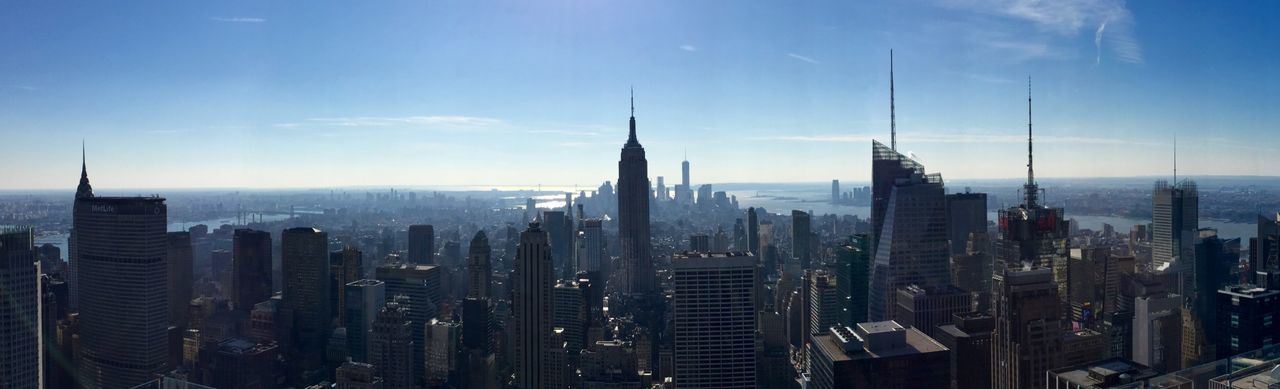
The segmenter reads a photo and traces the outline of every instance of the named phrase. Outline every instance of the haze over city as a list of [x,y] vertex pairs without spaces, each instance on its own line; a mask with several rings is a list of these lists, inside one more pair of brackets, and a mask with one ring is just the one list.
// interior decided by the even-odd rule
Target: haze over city
[[1272,74],[1278,55],[1256,42],[1275,42],[1279,32],[1268,24],[1280,6],[1267,2],[1222,5],[1209,3],[1039,2],[981,1],[780,3],[676,2],[394,2],[386,4],[293,4],[255,2],[83,4],[48,2],[10,4],[0,16],[0,116],[7,139],[0,147],[0,163],[24,168],[0,171],[0,190],[65,188],[67,172],[74,172],[81,139],[88,147],[104,188],[294,188],[375,185],[594,185],[613,174],[608,160],[626,132],[628,90],[635,87],[637,114],[655,175],[675,176],[685,151],[707,182],[822,182],[833,178],[867,181],[868,140],[888,138],[888,50],[895,49],[899,145],[933,166],[946,166],[946,179],[1018,178],[1023,137],[1026,76],[1033,77],[1043,177],[1145,176],[1170,174],[1173,135],[1181,135],[1180,164],[1186,175],[1280,175],[1263,157],[1279,142],[1273,136],[1280,83]]

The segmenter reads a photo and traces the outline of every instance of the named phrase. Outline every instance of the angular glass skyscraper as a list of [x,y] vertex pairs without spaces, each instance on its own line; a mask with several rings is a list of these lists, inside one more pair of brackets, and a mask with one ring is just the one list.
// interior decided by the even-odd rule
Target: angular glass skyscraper
[[82,176],[73,208],[73,237],[75,256],[71,258],[77,289],[75,293],[79,304],[82,354],[80,368],[81,383],[90,388],[128,388],[152,379],[167,368],[168,326],[167,276],[166,200],[159,197],[95,197],[83,166]]
[[871,285],[869,293],[869,318],[873,321],[890,320],[894,308],[897,289],[910,284],[929,286],[949,283],[950,279],[948,238],[947,233],[945,191],[940,173],[926,174],[923,165],[873,140],[873,183],[885,194],[883,199],[877,197],[873,211],[873,219],[877,213],[877,207],[881,206],[878,228],[873,228],[879,237],[873,248],[874,260],[871,272]]

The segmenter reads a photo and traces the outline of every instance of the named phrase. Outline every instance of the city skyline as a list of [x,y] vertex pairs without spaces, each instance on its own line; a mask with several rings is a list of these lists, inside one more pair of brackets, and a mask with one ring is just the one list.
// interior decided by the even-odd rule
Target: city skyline
[[103,188],[304,188],[391,185],[594,185],[617,178],[605,162],[624,141],[627,89],[634,84],[653,176],[676,177],[687,149],[694,182],[807,182],[868,180],[866,141],[888,139],[888,50],[894,48],[899,149],[919,156],[953,180],[1020,177],[1020,153],[1003,152],[1022,143],[1021,79],[1030,73],[1037,81],[1037,139],[1045,161],[1040,177],[1159,176],[1172,170],[1172,135],[1184,137],[1179,164],[1184,175],[1280,175],[1261,155],[1277,141],[1267,137],[1280,84],[1265,77],[1277,57],[1248,43],[1276,39],[1263,16],[1278,11],[1274,4],[1185,4],[1158,6],[1100,0],[1052,4],[1000,1],[834,4],[814,8],[759,4],[725,7],[708,4],[552,4],[544,6],[484,4],[450,7],[427,4],[395,4],[384,7],[320,5],[305,9],[258,3],[150,4],[110,9],[27,3],[1,17],[11,37],[0,48],[16,54],[0,63],[0,116],[10,141],[0,148],[9,169],[0,174],[0,189],[62,189],[78,140],[85,140]]

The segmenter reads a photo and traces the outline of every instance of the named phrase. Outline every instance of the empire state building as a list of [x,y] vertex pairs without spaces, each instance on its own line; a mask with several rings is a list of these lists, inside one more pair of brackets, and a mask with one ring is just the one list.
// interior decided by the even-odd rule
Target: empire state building
[[648,294],[655,289],[655,272],[651,256],[650,235],[649,184],[645,151],[636,136],[636,123],[634,115],[634,99],[632,96],[632,115],[630,119],[630,131],[628,140],[622,149],[617,184],[619,229],[625,284],[621,287],[622,292],[635,295]]

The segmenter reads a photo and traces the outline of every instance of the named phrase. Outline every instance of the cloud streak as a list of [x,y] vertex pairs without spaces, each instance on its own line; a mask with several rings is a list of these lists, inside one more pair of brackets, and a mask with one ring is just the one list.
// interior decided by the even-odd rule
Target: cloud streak
[[[997,49],[1020,49],[1029,58],[1038,58],[1038,54],[1053,53],[1057,46],[1066,46],[1085,31],[1093,31],[1096,54],[1095,63],[1101,63],[1104,52],[1108,52],[1116,59],[1125,63],[1142,64],[1144,60],[1142,49],[1134,33],[1135,20],[1123,0],[1085,0],[1063,1],[1023,0],[942,0],[936,4],[942,7],[1024,23],[1035,29],[1030,35],[1024,31],[1004,33],[1009,39],[991,41]],[[991,30],[998,28],[988,25],[982,29]]]
[[787,53],[786,55],[791,58],[812,64],[819,64],[820,62],[812,58],[794,53]]
[[504,125],[504,121],[500,119],[480,117],[449,115],[437,115],[435,116],[414,116],[392,117],[361,116],[351,117],[329,117],[307,118],[303,122],[277,123],[272,126],[279,128],[295,128],[312,126],[335,127],[422,127],[430,129],[469,130],[482,130]]
[[699,49],[695,46],[687,44],[679,46],[681,50],[689,52],[695,52]]
[[598,137],[602,135],[601,133],[593,131],[562,130],[558,129],[541,129],[539,130],[530,130],[529,133],[538,134],[546,134],[570,136],[585,137]]
[[[925,134],[899,135],[899,141],[918,143],[970,144],[996,143],[1000,144],[1013,143],[1026,143],[1026,138],[1021,135],[979,134]],[[770,136],[751,138],[752,140],[769,141],[839,143],[847,143],[868,142],[874,139],[880,139],[884,136],[861,134],[820,134],[818,135],[800,135]],[[1096,145],[1131,145],[1154,146],[1160,144],[1127,139],[1090,137],[1040,135],[1035,137],[1035,142],[1042,144],[1073,144]]]
[[267,19],[256,17],[210,17],[209,20],[217,22],[230,23],[265,23]]

